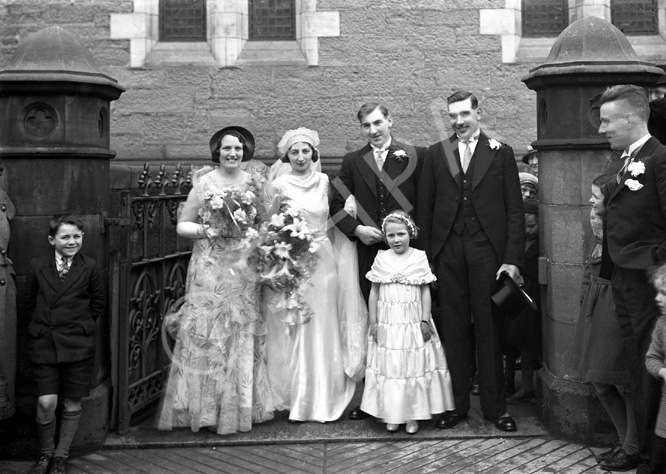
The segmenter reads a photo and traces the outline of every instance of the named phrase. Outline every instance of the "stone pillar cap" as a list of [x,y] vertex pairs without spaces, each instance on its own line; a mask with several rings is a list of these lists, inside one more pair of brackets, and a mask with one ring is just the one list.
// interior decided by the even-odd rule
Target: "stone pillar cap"
[[561,33],[553,45],[549,55],[544,63],[531,69],[521,81],[526,82],[539,76],[544,76],[574,74],[625,73],[635,74],[640,73],[644,74],[642,82],[649,84],[654,82],[664,72],[652,63],[640,60],[627,38],[619,29],[606,20],[596,17],[585,17],[574,22]]
[[114,79],[101,71],[92,55],[75,35],[58,26],[53,26],[43,29],[31,35],[19,44],[13,57],[6,68],[0,70],[0,82],[27,82],[31,81],[48,82],[71,82],[97,84],[118,89],[118,97],[125,89]]

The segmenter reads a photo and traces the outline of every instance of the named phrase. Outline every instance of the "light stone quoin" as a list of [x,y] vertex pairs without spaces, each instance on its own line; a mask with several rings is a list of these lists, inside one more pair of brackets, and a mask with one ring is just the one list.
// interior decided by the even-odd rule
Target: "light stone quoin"
[[220,2],[208,1],[207,6],[208,21],[206,42],[159,42],[159,0],[134,0],[134,13],[111,13],[110,37],[117,40],[130,39],[130,66],[134,68],[158,66],[207,66],[230,67],[258,65],[298,65],[317,66],[319,62],[319,37],[340,37],[340,15],[338,11],[317,11],[317,0],[296,0],[296,40],[283,42],[266,41],[248,42],[248,0],[227,0]]

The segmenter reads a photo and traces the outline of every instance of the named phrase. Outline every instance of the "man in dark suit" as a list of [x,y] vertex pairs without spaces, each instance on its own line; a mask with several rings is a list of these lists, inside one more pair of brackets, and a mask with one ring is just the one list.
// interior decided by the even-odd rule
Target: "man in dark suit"
[[659,394],[659,382],[649,375],[645,367],[645,357],[659,310],[655,302],[655,289],[649,282],[648,269],[666,261],[666,147],[648,133],[647,123],[650,110],[645,90],[634,85],[619,85],[608,88],[600,99],[600,124],[599,133],[607,137],[611,148],[622,152],[623,166],[616,179],[605,186],[607,217],[601,268],[609,268],[609,258],[614,264],[612,275],[612,290],[630,370],[633,377],[631,388],[639,440],[639,456],[629,455],[622,450],[602,467],[612,470],[628,470],[638,465],[638,472],[648,472],[650,433],[654,425]]
[[517,166],[512,148],[490,138],[479,129],[481,113],[477,98],[469,92],[458,91],[447,99],[449,119],[455,133],[447,139],[430,147],[426,156],[419,184],[417,222],[421,229],[420,240],[428,255],[438,280],[441,315],[436,322],[443,340],[451,373],[456,409],[442,415],[435,426],[442,428],[452,428],[468,416],[470,405],[469,392],[473,363],[472,345],[475,339],[481,407],[485,418],[502,431],[516,431],[516,423],[506,410],[503,372],[502,341],[503,316],[491,302],[490,295],[499,288],[498,278],[503,271],[520,284],[522,280],[519,270],[522,264],[525,241],[525,221]]
[[[364,299],[368,302],[371,284],[364,276],[370,269],[379,249],[388,249],[381,228],[382,221],[393,210],[403,210],[414,217],[415,211],[418,178],[426,150],[422,147],[415,147],[398,141],[390,135],[393,120],[386,107],[377,103],[367,103],[360,108],[357,115],[361,128],[361,133],[368,143],[360,149],[344,156],[338,178],[333,182],[334,192],[330,207],[330,215],[337,227],[351,240],[357,242],[359,283]],[[357,407],[350,412],[349,417],[353,419],[362,419],[368,416]]]

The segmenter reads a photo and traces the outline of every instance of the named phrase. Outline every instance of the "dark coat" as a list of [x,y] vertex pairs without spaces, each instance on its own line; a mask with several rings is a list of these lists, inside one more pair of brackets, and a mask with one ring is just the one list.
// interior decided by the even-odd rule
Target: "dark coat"
[[[619,184],[614,180],[605,186],[604,195],[610,197],[606,200],[607,216],[604,238],[605,237],[608,253],[604,257],[610,257],[614,264],[627,269],[646,270],[666,260],[666,147],[652,136],[641,148],[635,159],[645,164],[645,172],[634,178],[628,171],[624,175]],[[644,186],[639,190],[633,192],[625,185],[628,179],[635,179]]]
[[[330,214],[337,227],[351,239],[355,240],[353,232],[358,225],[372,226],[380,228],[382,215],[398,209],[404,210],[414,217],[417,193],[417,185],[425,154],[426,148],[407,145],[397,141],[393,137],[391,147],[405,151],[410,157],[401,160],[388,156],[380,175],[387,191],[384,197],[380,195],[377,184],[378,169],[375,162],[371,146],[368,144],[359,150],[347,154],[343,158],[339,174],[340,183],[333,182],[334,191],[330,206]],[[356,219],[344,212],[344,204],[349,194],[354,194],[357,203],[358,213]]]
[[[408,156],[399,159],[389,153],[380,173],[376,164],[371,146],[368,144],[359,150],[348,154],[343,159],[339,176],[333,183],[333,195],[330,205],[330,216],[339,229],[352,241],[357,241],[353,233],[358,224],[380,228],[384,217],[393,211],[400,209],[414,216],[417,196],[417,185],[426,149],[407,145],[392,139],[391,149],[405,151]],[[364,277],[371,267],[378,250],[388,248],[383,241],[367,247],[359,241],[356,246],[358,259],[359,285],[365,300],[369,298],[371,283]],[[344,211],[344,203],[351,193],[355,196],[358,217],[353,217]]]
[[56,268],[54,252],[32,260],[26,277],[25,298],[26,314],[32,317],[28,328],[30,360],[34,363],[49,364],[80,361],[95,356],[95,334],[97,327],[96,319],[105,312],[105,288],[95,261],[91,258],[78,253],[73,259],[67,276],[61,281]]
[[663,98],[650,102],[650,113],[648,123],[648,129],[651,135],[658,139],[662,144],[666,144],[666,98]]
[[[500,263],[512,264],[522,268],[525,242],[525,230],[524,211],[517,166],[512,148],[503,143],[497,150],[490,147],[488,138],[482,131],[474,153],[474,169],[472,187],[472,198],[475,211],[482,228],[491,243]],[[421,229],[420,242],[432,262],[441,250],[449,234],[452,230],[458,207],[462,184],[456,135],[452,135],[449,139],[431,146],[427,152],[419,184],[419,193],[417,215],[417,223]]]

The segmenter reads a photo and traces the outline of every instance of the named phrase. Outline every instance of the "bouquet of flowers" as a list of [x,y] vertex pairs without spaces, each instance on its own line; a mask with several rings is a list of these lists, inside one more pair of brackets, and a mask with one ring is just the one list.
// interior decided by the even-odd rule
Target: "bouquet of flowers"
[[244,191],[232,187],[222,190],[209,190],[204,193],[204,203],[199,212],[203,225],[206,226],[206,236],[211,239],[219,237],[241,237],[247,243],[255,240],[258,236],[257,228],[262,220],[261,212],[262,206],[260,193],[251,187]]
[[263,224],[260,233],[263,237],[261,243],[258,247],[259,259],[259,270],[261,282],[281,294],[276,307],[285,310],[284,322],[290,326],[307,323],[311,319],[313,312],[302,296],[302,288],[309,283],[311,271],[315,262],[314,250],[315,252],[314,231],[308,227],[300,211],[292,207],[288,201],[281,204],[279,211]]

